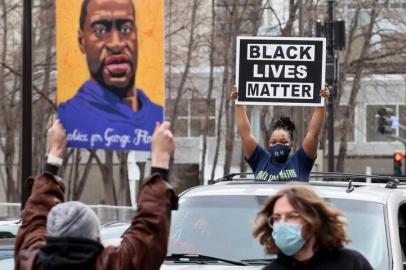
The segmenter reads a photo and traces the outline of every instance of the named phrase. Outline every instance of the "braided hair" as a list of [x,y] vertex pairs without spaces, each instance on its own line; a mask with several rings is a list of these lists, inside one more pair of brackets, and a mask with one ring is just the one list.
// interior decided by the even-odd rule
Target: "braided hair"
[[295,129],[295,124],[291,121],[289,117],[285,116],[281,116],[280,118],[273,123],[272,127],[273,131],[277,130],[278,129],[286,130],[290,136],[292,143],[294,140]]

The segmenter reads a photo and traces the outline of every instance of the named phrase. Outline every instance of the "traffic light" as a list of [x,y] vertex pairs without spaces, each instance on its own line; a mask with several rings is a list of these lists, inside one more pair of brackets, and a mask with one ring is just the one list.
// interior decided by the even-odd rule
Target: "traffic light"
[[404,155],[400,152],[395,152],[393,156],[394,168],[394,176],[401,176],[402,174],[402,168],[401,170],[402,164],[402,160],[404,159]]
[[393,112],[394,113],[392,108],[388,108],[382,107],[380,108],[379,108],[377,113],[375,116],[377,120],[377,131],[383,135],[392,133],[394,129],[398,128],[393,125],[395,122],[394,120],[398,119],[397,117],[393,116]]

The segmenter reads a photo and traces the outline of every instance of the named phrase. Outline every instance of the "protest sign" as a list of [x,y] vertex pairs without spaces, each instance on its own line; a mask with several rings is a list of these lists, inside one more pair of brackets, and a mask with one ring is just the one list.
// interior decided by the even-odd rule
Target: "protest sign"
[[112,0],[95,1],[75,0],[56,0],[57,48],[57,92],[58,116],[66,130],[69,147],[115,150],[129,150],[150,151],[151,139],[156,123],[163,121],[164,90],[164,6],[163,0],[128,0],[124,1]]
[[237,40],[236,67],[236,80],[238,87],[238,96],[237,104],[266,105],[305,106],[324,106],[324,99],[319,96],[320,91],[324,83],[325,77],[325,56],[326,54],[324,38],[314,38],[250,37],[243,37],[239,36]]

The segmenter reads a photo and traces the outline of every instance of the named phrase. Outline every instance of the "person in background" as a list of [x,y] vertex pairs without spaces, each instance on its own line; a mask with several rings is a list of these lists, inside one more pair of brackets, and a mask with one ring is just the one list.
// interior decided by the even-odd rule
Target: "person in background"
[[38,269],[51,270],[78,269],[143,269],[158,270],[166,255],[170,226],[171,210],[178,208],[178,198],[171,186],[165,180],[167,176],[170,156],[174,149],[174,142],[169,123],[157,124],[152,137],[152,157],[151,162],[153,174],[143,181],[137,204],[137,213],[133,218],[131,225],[122,238],[121,244],[116,247],[111,246],[105,247],[99,242],[99,231],[100,222],[95,213],[87,206],[80,202],[64,202],[65,183],[56,175],[67,145],[66,135],[62,124],[57,120],[48,131],[48,140],[49,150],[48,161],[44,167],[44,172],[35,179],[30,196],[22,213],[22,224],[17,233],[15,248],[15,269],[21,270]]
[[[316,158],[320,132],[323,125],[326,111],[325,107],[316,107],[310,122],[308,130],[303,141],[302,147],[290,155],[291,151],[294,147],[295,124],[287,117],[282,117],[275,122],[272,126],[273,130],[269,142],[269,149],[267,150],[260,146],[252,133],[245,106],[236,104],[235,111],[237,125],[241,137],[244,155],[254,174],[257,180],[268,181],[287,181],[292,180],[305,181],[309,181],[309,176]],[[328,88],[325,85],[320,92],[320,96],[326,99],[330,96]],[[231,93],[230,98],[234,100],[238,98],[237,86],[233,86]]]
[[296,269],[307,270],[373,270],[372,266],[362,254],[354,250],[343,248],[348,241],[345,229],[346,223],[342,213],[328,204],[308,187],[302,186],[290,186],[280,191],[266,202],[262,210],[258,213],[255,223],[253,234],[265,248],[267,254],[277,254],[277,258],[262,270],[292,270]]

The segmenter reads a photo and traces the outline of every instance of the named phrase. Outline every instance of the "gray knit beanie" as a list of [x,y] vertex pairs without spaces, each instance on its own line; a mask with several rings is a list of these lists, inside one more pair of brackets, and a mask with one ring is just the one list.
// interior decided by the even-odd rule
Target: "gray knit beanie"
[[52,208],[48,215],[47,224],[48,236],[53,237],[75,237],[88,238],[96,240],[98,236],[98,231],[100,226],[100,222],[97,216],[91,208],[84,204],[78,201],[67,202],[58,204]]

